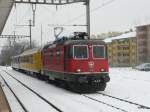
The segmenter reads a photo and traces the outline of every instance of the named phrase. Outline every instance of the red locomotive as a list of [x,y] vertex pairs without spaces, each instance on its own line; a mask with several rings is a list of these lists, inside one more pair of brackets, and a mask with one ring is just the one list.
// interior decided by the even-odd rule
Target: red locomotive
[[100,40],[96,40],[86,39],[87,38],[87,34],[82,32],[79,33],[75,32],[73,37],[68,38],[64,37],[60,39],[55,41],[54,43],[46,45],[45,46],[42,51],[43,68],[42,73],[47,76],[49,77],[49,79],[57,81],[69,85],[73,90],[78,91],[96,91],[100,90],[102,91],[106,88],[106,83],[110,80],[109,75],[107,55],[106,46],[104,42]]
[[73,36],[68,38],[66,37],[59,39],[50,44],[45,45],[42,49],[32,49],[12,58],[12,66],[14,69],[28,73],[36,74],[39,78],[45,78],[60,85],[66,86],[77,92],[88,92],[99,91],[99,90],[103,91],[106,87],[106,83],[110,80],[109,75],[106,45],[103,41],[99,40],[95,40],[89,39],[87,38],[87,34],[83,32],[75,32]]

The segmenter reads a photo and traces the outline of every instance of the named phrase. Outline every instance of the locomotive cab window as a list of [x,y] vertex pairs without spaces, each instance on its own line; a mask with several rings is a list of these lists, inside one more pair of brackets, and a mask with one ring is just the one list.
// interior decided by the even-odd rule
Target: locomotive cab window
[[97,58],[95,59],[99,58],[97,59],[101,58],[105,58],[105,47],[100,45],[93,45],[93,58]]
[[88,57],[88,49],[86,45],[74,45],[73,50],[73,57],[76,59],[87,59]]

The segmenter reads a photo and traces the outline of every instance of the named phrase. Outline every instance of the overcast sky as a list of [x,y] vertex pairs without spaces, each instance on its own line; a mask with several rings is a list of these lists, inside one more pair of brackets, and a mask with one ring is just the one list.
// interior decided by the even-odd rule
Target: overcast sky
[[[99,34],[104,32],[115,31],[124,31],[135,27],[133,26],[144,24],[149,24],[150,22],[150,0],[91,0],[91,34]],[[49,24],[84,24],[86,23],[85,18],[85,7],[82,2],[77,4],[61,6],[58,7],[57,12],[55,6],[37,5],[36,10],[36,20],[35,18],[36,23],[35,27],[32,28],[32,39],[37,41],[40,46],[41,28],[41,23],[43,27],[43,43],[45,43],[49,41],[54,40],[53,31],[53,27],[49,26]],[[32,13],[31,11],[32,9],[30,5],[26,5],[18,4],[13,8],[6,25],[3,34],[13,34],[15,30],[16,34],[28,35],[29,34],[28,29],[28,27],[18,27],[14,25],[27,25],[30,18],[32,18]],[[71,32],[78,31],[86,31],[85,27],[65,27],[64,33],[66,34]],[[107,2],[113,1],[110,3]]]

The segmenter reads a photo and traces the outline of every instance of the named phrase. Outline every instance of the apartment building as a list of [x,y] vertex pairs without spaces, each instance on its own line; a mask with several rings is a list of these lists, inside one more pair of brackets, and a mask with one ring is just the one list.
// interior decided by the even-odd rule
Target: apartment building
[[107,44],[108,49],[107,53],[108,51],[108,56],[109,64],[110,66],[119,67],[124,67],[135,66],[136,64],[136,59],[137,61],[136,57],[137,53],[136,52],[136,32],[128,32],[130,33],[126,33],[116,37],[109,38],[104,40]]
[[113,64],[112,59],[112,43],[110,42],[107,43],[107,48],[108,60],[109,66],[113,66],[113,65],[112,62]]
[[136,27],[137,39],[137,64],[145,63],[150,62],[150,24],[148,25],[144,25],[138,26]]
[[137,40],[136,35],[135,33],[135,37],[129,38],[129,42],[130,46],[129,44],[130,56],[130,66],[134,67],[135,66],[137,65]]

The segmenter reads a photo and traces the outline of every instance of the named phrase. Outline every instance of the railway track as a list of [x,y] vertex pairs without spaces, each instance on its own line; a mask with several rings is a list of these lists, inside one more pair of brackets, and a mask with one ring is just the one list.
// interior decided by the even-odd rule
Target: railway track
[[[42,100],[52,107],[57,111],[60,112],[64,112],[52,103],[43,97],[38,93],[23,83],[16,78],[11,75],[11,74],[4,70],[1,70],[4,72],[9,76],[12,78],[24,87],[30,91]],[[29,112],[23,103],[22,101],[21,103],[21,101],[12,89],[11,87],[7,82],[3,76],[1,74],[1,76],[4,81],[6,85],[14,95],[17,100],[24,110],[25,112]]]
[[[80,94],[83,96],[94,101],[108,106],[116,109],[123,112],[141,112],[140,108],[141,109],[145,109],[146,112],[149,112],[150,107],[140,104],[126,100],[116,97],[102,93],[97,92],[98,96],[96,94],[96,96],[84,94]],[[118,105],[121,104],[123,105]],[[121,106],[124,105],[126,106]]]
[[115,99],[125,102],[131,104],[138,106],[138,108],[146,109],[150,109],[150,107],[140,104],[130,101],[120,98],[110,95],[98,92],[96,93],[98,94],[109,97]]
[[112,105],[103,101],[99,100],[98,100],[87,95],[81,95],[87,98],[97,102],[108,106],[112,108],[114,108],[123,112],[130,112],[128,111],[127,111],[119,107],[115,106]]
[[[91,101],[90,99],[84,97],[85,97],[80,95],[80,94],[75,94],[75,96],[78,95],[78,98],[77,99],[76,98],[74,102],[78,101],[79,103],[78,103],[78,107],[81,107],[81,101],[83,103],[84,108],[90,108],[85,106],[87,104],[87,106],[91,105],[93,103],[93,105],[96,105],[97,106],[99,105],[97,102],[94,101],[95,103],[93,103],[93,101]],[[109,108],[113,110],[116,110],[116,108],[112,108],[112,106],[109,106],[107,105],[106,104],[104,105],[103,103],[102,106],[106,107],[107,109]],[[92,111],[91,112],[94,112],[95,111],[95,112],[98,112],[102,110],[101,107],[98,107],[99,109],[98,111],[95,110],[95,109]],[[74,108],[73,104],[72,107],[69,107],[69,108],[72,108],[73,106],[74,110],[73,111],[75,111],[76,110],[76,108]],[[68,109],[67,110],[66,109],[64,109],[66,112],[68,112]],[[79,111],[80,109],[77,111],[76,112],[81,112]],[[12,74],[13,77],[15,78],[14,75]],[[64,105],[64,108],[67,108],[65,107],[66,105]],[[127,112],[127,111],[123,111],[123,112]],[[85,104],[83,102],[85,101]],[[91,106],[91,108],[94,108]],[[6,70],[5,72],[7,72]],[[9,74],[11,74],[10,72]],[[85,99],[87,100],[85,101]],[[61,96],[60,99],[61,99]],[[88,110],[88,109],[85,109]],[[88,102],[90,102],[88,103]],[[18,78],[17,78],[18,79]],[[71,92],[72,93],[72,92]],[[67,94],[68,94],[68,93]],[[74,93],[73,93],[74,94]],[[71,96],[72,96],[72,95]],[[70,99],[71,99],[71,98]],[[81,98],[81,99],[80,98]],[[64,101],[65,102],[65,101]],[[68,105],[68,104],[67,104]],[[81,109],[82,110],[82,109]],[[118,109],[119,110],[119,109]],[[70,112],[70,111],[69,111]],[[120,111],[119,112],[120,112]]]
[[[116,107],[114,106],[101,101],[99,101],[95,99],[89,97],[85,95],[82,95],[87,98],[95,101],[108,106],[112,108],[114,108],[123,112],[129,112],[125,110],[118,107]],[[36,92],[23,83],[9,73],[7,71],[3,70],[3,71],[14,79],[28,89],[40,97],[44,98],[41,96]],[[48,102],[50,101],[47,101],[45,98],[46,102]],[[63,112],[60,110],[60,111],[58,110],[59,112]],[[27,112],[29,111],[24,111]],[[7,83],[7,82],[6,81],[6,83]],[[23,107],[24,109],[24,106]]]

